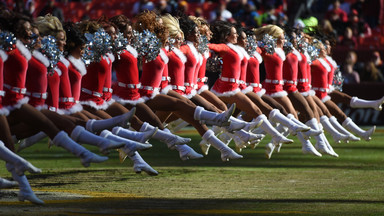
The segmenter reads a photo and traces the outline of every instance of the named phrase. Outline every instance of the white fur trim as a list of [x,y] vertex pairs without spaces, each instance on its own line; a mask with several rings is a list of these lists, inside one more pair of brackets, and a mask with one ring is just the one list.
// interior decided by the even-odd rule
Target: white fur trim
[[70,107],[67,111],[71,114],[76,113],[78,112],[81,112],[83,110],[83,106],[79,103],[74,104],[71,108]]
[[183,96],[189,99],[190,99],[196,95],[197,93],[198,92],[194,89],[190,91],[192,92],[189,94],[185,94],[181,96]]
[[249,86],[244,89],[240,91],[245,94],[246,94],[250,92],[253,92],[253,87],[251,86]]
[[172,51],[174,52],[177,57],[181,60],[183,64],[185,64],[187,60],[186,56],[177,48],[176,47],[172,47],[171,50]]
[[124,105],[128,104],[132,105],[136,105],[140,103],[144,103],[145,102],[144,99],[140,98],[137,100],[131,100],[123,99],[115,95],[112,96],[112,97],[116,102],[121,104]]
[[152,93],[151,97],[149,97],[145,96],[141,97],[144,101],[145,102],[149,100],[154,98],[155,97],[159,94],[160,94],[159,90],[157,89],[155,89]]
[[112,97],[109,101],[106,101],[104,102],[108,104],[108,107],[114,103],[116,102]]
[[37,59],[40,62],[46,66],[44,67],[49,67],[50,64],[49,59],[40,52],[36,50],[35,49],[32,53],[33,57]]
[[161,49],[159,54],[164,63],[167,64],[169,60],[168,57],[165,52]]
[[312,96],[315,96],[316,94],[317,93],[313,90],[308,91],[311,93],[308,93]]
[[279,97],[283,97],[288,95],[289,94],[285,91],[282,91],[278,92],[270,94],[265,94],[271,96],[272,98]]
[[297,51],[294,47],[292,53],[297,56],[299,62],[300,61],[302,60],[302,57],[299,51]]
[[107,109],[109,105],[108,103],[104,101],[105,102],[101,105],[97,105],[94,101],[88,100],[90,101],[80,101],[79,103],[82,105],[87,105],[95,109],[100,110],[105,110]]
[[74,58],[71,54],[69,57],[68,55],[68,59],[77,70],[82,76],[86,75],[87,71],[84,63],[81,59],[81,58],[78,59]]
[[250,59],[250,56],[249,55],[243,47],[237,45],[237,46],[242,53],[244,57],[248,60]]
[[202,86],[201,87],[201,88],[197,90],[197,94],[201,94],[203,92],[207,90],[209,90],[209,89],[208,85],[204,85]]
[[275,48],[275,51],[278,56],[279,56],[284,62],[286,58],[285,51],[284,53],[283,49],[279,48]]
[[321,101],[324,103],[331,99],[331,97],[327,95],[327,96],[324,97]]
[[209,57],[209,51],[205,51],[203,54],[203,55],[207,60]]
[[326,62],[327,61],[322,58],[320,58],[318,59],[321,64],[327,71],[327,72],[331,72],[331,68],[330,65]]
[[311,94],[311,92],[309,91],[305,92],[300,92],[301,95],[305,97],[312,95]]
[[238,54],[240,59],[242,60],[244,57],[243,52],[242,54],[241,50],[239,50],[237,46],[231,43],[227,43],[226,45]]
[[68,68],[70,64],[70,63],[67,59],[62,56],[60,58],[60,62],[61,62]]
[[304,53],[305,57],[306,55],[307,63],[310,63],[311,62],[311,58],[306,50]]
[[54,70],[57,74],[58,72],[59,77],[60,76],[62,75],[62,71],[57,67],[55,67]]
[[115,61],[115,56],[113,54],[109,53],[107,53],[107,55],[110,59],[112,63]]
[[336,61],[334,61],[332,57],[327,55],[326,58],[332,65],[334,68],[337,68],[337,64]]
[[161,94],[166,95],[167,95],[170,90],[172,90],[172,86],[170,85],[166,86],[165,88],[161,89]]
[[189,47],[197,62],[201,61],[200,60],[199,54],[196,48],[192,42],[188,41],[186,41],[186,43]]
[[204,57],[203,56],[200,52],[199,55],[199,63],[198,61],[199,66],[201,66],[203,62]]
[[0,109],[0,115],[4,116],[8,116],[9,114],[9,110],[6,108],[4,107]]
[[110,59],[107,55],[103,55],[102,58],[106,60],[108,65],[111,64],[111,60]]
[[31,59],[32,55],[30,52],[20,40],[17,40],[16,42],[16,46],[17,48],[20,52],[27,60],[28,62]]
[[335,87],[332,85],[330,85],[328,90],[328,94],[329,94],[335,90]]
[[138,57],[138,54],[136,49],[129,45],[127,45],[126,50],[130,53],[136,58]]
[[261,89],[260,91],[256,93],[259,97],[262,97],[266,92],[266,90],[265,89]]
[[29,97],[24,97],[15,104],[10,106],[5,106],[5,108],[9,110],[11,112],[16,109],[20,109],[22,105],[27,104],[29,100]]
[[229,97],[234,95],[238,93],[239,91],[240,93],[240,89],[238,88],[232,91],[229,91],[221,93],[214,91],[216,90],[211,89],[210,91],[216,95],[216,96],[221,97]]
[[38,111],[44,110],[48,110],[48,105],[44,104],[45,105],[40,105],[35,107],[35,109],[40,110]]
[[4,63],[8,58],[8,56],[5,51],[4,51],[0,49],[0,56]]
[[164,47],[165,49],[165,50],[169,51],[169,45],[168,45]]
[[259,62],[259,64],[261,64],[263,60],[261,55],[257,52],[256,51],[253,55]]

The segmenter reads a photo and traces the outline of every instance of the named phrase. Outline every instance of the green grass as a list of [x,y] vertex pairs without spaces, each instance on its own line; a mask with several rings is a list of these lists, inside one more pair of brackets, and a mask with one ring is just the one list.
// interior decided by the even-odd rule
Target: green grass
[[[284,146],[279,154],[275,153],[270,160],[265,159],[264,148],[269,136],[255,149],[246,149],[241,153],[245,158],[222,163],[218,150],[211,149],[209,155],[200,160],[180,161],[177,151],[169,151],[163,143],[152,141],[154,148],[141,153],[144,159],[161,173],[153,178],[145,174],[137,175],[132,170],[132,162],[119,163],[117,152],[110,153],[110,160],[101,164],[93,164],[88,168],[83,168],[77,158],[56,147],[47,148],[47,140],[23,151],[19,154],[44,171],[41,175],[27,175],[34,190],[76,191],[80,193],[97,192],[102,194],[91,199],[66,201],[47,201],[46,207],[35,207],[28,204],[17,203],[10,205],[11,210],[26,211],[30,214],[49,215],[175,215],[384,215],[384,130],[376,131],[370,142],[363,141],[346,144],[333,144],[334,150],[340,155],[339,159],[326,156],[320,158],[302,154],[299,142],[294,136],[295,144]],[[191,146],[200,153],[198,144],[201,139],[194,133],[184,132],[179,135],[192,137]],[[0,169],[0,176],[9,178],[10,174],[4,169]],[[0,192],[0,214],[8,212],[2,212],[1,191]],[[96,148],[87,146],[92,152],[98,152]]]

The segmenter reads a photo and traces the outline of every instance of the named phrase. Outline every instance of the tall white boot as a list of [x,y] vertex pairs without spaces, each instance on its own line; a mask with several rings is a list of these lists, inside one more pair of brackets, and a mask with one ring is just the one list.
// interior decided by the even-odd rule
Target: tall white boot
[[0,189],[12,188],[18,186],[18,182],[14,181],[10,181],[6,179],[0,178]]
[[222,161],[227,161],[230,159],[239,159],[243,157],[235,152],[223,143],[217,138],[212,130],[207,130],[203,136],[202,138],[212,145],[215,148],[221,152],[221,157]]
[[[265,148],[265,155],[267,159],[270,159],[274,151],[279,152],[282,145],[281,143],[278,143],[276,146],[272,141],[268,143],[267,144]],[[288,128],[287,128],[281,124],[279,124],[276,128],[276,130],[284,136],[289,134]]]
[[41,169],[37,168],[23,158],[9,150],[4,144],[1,140],[0,142],[0,158],[5,161],[8,163],[6,164],[12,165],[14,172],[18,174],[19,175],[23,175],[25,171],[29,171],[31,173],[41,173]]
[[[157,133],[154,134],[153,138],[161,141],[167,144],[168,148],[173,149],[175,145],[184,144],[188,143],[192,140],[189,138],[185,138],[175,135],[164,129],[165,130],[158,130]],[[140,132],[144,132],[149,130],[152,131],[153,131],[155,127],[146,122],[145,121],[140,129]]]
[[[291,120],[298,124],[309,126],[309,124],[317,123],[317,119],[315,118],[313,118],[306,122],[305,124],[301,122],[297,119],[292,114],[288,114],[287,117]],[[305,139],[309,139],[309,137],[319,135],[324,132],[321,130],[316,130],[313,128],[309,129],[311,130],[302,133],[304,138]],[[309,123],[307,122],[313,122],[311,123],[307,124]]]
[[253,134],[242,129],[238,131],[236,131],[232,134],[233,133],[228,133],[232,138],[235,142],[236,148],[240,153],[241,149],[246,148],[248,144],[249,143],[255,140],[259,140],[265,137],[261,134]]
[[154,169],[148,164],[145,162],[138,152],[136,152],[132,155],[127,157],[129,157],[132,160],[134,164],[133,168],[135,172],[139,174],[140,173],[143,171],[147,173],[149,175],[154,176],[158,175],[158,172]]
[[376,126],[374,126],[370,129],[366,131],[363,130],[359,127],[348,117],[342,124],[343,126],[344,127],[354,133],[361,137],[367,141],[369,141],[371,140],[371,136],[374,132],[376,128]]
[[335,157],[339,157],[339,156],[334,150],[326,138],[324,133],[320,135],[320,137],[321,135],[326,144],[326,146],[331,153],[331,156]]
[[262,119],[263,121],[260,126],[260,128],[264,130],[264,131],[272,136],[272,142],[276,145],[280,144],[278,143],[288,144],[293,143],[293,140],[289,139],[285,137],[276,130],[271,124],[268,120],[265,115],[261,114],[263,115],[258,116],[257,119]]
[[336,117],[332,116],[329,119],[329,120],[334,127],[336,129],[340,132],[348,136],[349,137],[348,140],[351,141],[360,141],[360,138],[355,136],[343,127],[341,125],[337,120]]
[[51,142],[55,145],[63,148],[81,159],[81,162],[84,167],[89,167],[91,162],[92,163],[100,163],[105,161],[108,160],[108,157],[99,156],[91,152],[82,146],[71,139],[66,132],[62,131],[60,131],[54,138]]
[[293,121],[292,121],[287,117],[280,113],[281,112],[277,109],[273,109],[270,113],[269,116],[269,120],[273,122],[277,122],[283,125],[289,129],[290,133],[296,134],[294,133],[303,131],[301,132],[309,131],[310,129],[308,126],[304,125],[297,124]]
[[195,109],[194,115],[194,119],[197,120],[201,121],[207,124],[215,125],[220,126],[226,126],[230,124],[229,120],[236,108],[236,104],[232,104],[230,108],[224,112],[220,113],[213,112],[205,110],[203,107],[197,106]]
[[[321,133],[321,134],[313,136],[315,138],[316,142],[315,147],[318,152],[322,154],[327,154],[332,156],[334,154],[328,149],[327,145],[327,141],[328,142],[324,134],[325,133]],[[321,130],[319,127],[319,125],[316,119],[312,120],[311,120],[306,123],[307,125],[315,130]]]
[[19,152],[24,149],[31,146],[40,141],[46,137],[48,136],[43,132],[38,132],[38,133],[32,136],[27,138],[20,141],[19,146],[17,150],[17,152]]
[[115,127],[112,129],[112,133],[121,137],[128,138],[126,139],[134,140],[141,143],[146,143],[158,132],[158,128],[156,127],[155,126],[152,130],[148,130],[143,132],[131,131],[131,130],[120,127]]
[[320,117],[320,122],[326,131],[331,134],[331,135],[333,139],[336,143],[340,143],[340,141],[342,141],[346,142],[348,139],[350,137],[341,133],[333,127],[333,126],[330,122],[327,116],[324,115]]
[[302,134],[302,133],[298,132],[300,133],[297,133],[297,136],[299,140],[302,144],[302,152],[305,154],[310,154],[320,157],[322,156],[321,153],[320,153],[315,149],[310,141],[305,139],[304,138]]
[[115,126],[128,127],[131,119],[134,115],[136,111],[135,107],[128,112],[121,115],[116,116],[109,119],[98,120],[92,119],[86,122],[86,130],[87,130],[94,133],[95,132],[99,132],[105,129],[109,129]]
[[124,147],[120,148],[124,151],[125,155],[126,153],[129,157],[130,156],[134,155],[136,151],[143,150],[145,150],[150,148],[153,146],[150,144],[144,143],[140,143],[135,141],[123,138],[114,134],[107,130],[103,130],[100,134],[100,136],[104,137],[104,138],[112,140],[117,142],[121,142],[125,143]]
[[176,120],[167,124],[167,128],[173,133],[177,132],[183,128],[189,125],[189,123],[180,118]]
[[20,190],[19,191],[18,197],[19,201],[22,201],[27,200],[33,203],[33,204],[42,205],[44,204],[44,201],[43,201],[36,197],[36,196],[32,190],[32,189],[28,181],[26,176],[23,174],[21,175],[17,174],[13,166],[8,164],[7,163],[7,168],[9,172],[11,172],[13,179],[17,182],[18,182]]
[[255,121],[247,122],[239,119],[232,116],[230,118],[230,124],[229,126],[225,126],[225,129],[230,132],[237,131],[242,129],[248,131],[253,129],[259,126],[262,122],[260,121]]
[[185,144],[181,144],[183,145],[176,145],[175,147],[178,152],[179,152],[179,157],[180,155],[181,160],[186,161],[184,160],[195,159],[203,158],[203,155],[199,154],[196,152],[189,146]]
[[372,108],[376,110],[381,111],[382,109],[382,105],[384,102],[384,97],[380,98],[382,99],[374,100],[367,100],[361,99],[357,97],[352,97],[351,101],[350,102],[350,107],[355,108]]

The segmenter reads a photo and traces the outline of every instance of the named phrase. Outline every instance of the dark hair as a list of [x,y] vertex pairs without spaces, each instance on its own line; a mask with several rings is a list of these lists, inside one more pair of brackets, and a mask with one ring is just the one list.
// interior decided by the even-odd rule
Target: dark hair
[[122,15],[118,15],[113,17],[108,20],[115,25],[118,29],[120,32],[124,32],[125,29],[127,25],[131,26],[132,25],[130,20],[124,15],[120,14]]
[[185,15],[179,18],[179,23],[180,27],[184,34],[184,37],[187,39],[189,36],[194,34],[195,29],[197,26],[195,22],[187,16]]
[[159,19],[161,19],[162,18],[158,17],[156,13],[152,11],[146,11],[139,14],[135,17],[136,21],[133,26],[133,29],[139,32],[143,32],[144,30],[148,30],[156,35],[160,40],[164,45],[166,41],[168,36],[168,32],[167,28],[163,25],[159,23]]
[[78,26],[81,32],[84,33],[89,33],[93,34],[93,33],[97,32],[100,27],[100,26],[97,21],[93,21],[92,19],[92,21],[86,20],[87,21],[83,21],[78,24]]
[[84,35],[76,25],[72,22],[68,22],[64,23],[63,27],[66,33],[67,39],[65,49],[65,50],[69,55],[76,47],[84,45],[86,43],[86,39]]
[[109,21],[108,17],[107,17],[103,15],[103,16],[100,17],[97,21],[100,26],[105,30],[111,27],[113,27],[116,31],[117,33],[119,30],[119,28],[113,23]]
[[246,28],[244,27],[239,23],[235,24],[234,26],[236,29],[237,34],[240,36],[243,31],[246,35],[245,29],[246,31]]
[[213,34],[213,36],[210,42],[213,43],[219,44],[220,43],[227,43],[226,38],[230,35],[231,31],[231,29],[233,26],[233,25],[227,22],[218,20],[220,21],[214,21],[210,26],[210,28]]
[[32,21],[29,17],[19,13],[15,13],[10,11],[3,11],[5,12],[1,13],[1,16],[3,20],[2,22],[6,22],[7,23],[2,23],[2,26],[1,27],[15,34],[16,37],[23,37],[25,33],[24,34],[22,25],[27,22],[31,23],[32,25]]

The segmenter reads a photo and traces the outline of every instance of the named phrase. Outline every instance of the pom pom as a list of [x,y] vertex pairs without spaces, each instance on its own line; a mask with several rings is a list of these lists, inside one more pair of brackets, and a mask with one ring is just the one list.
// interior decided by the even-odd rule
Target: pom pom
[[343,81],[344,83],[344,77],[343,77],[339,67],[338,65],[337,68],[335,70],[333,78],[332,84],[336,90],[342,91]]
[[90,64],[92,62],[100,62],[100,59],[101,61],[103,55],[112,51],[112,44],[110,35],[102,28],[101,27],[98,31],[92,34],[90,33],[85,33],[85,37],[87,40],[87,42],[85,46],[85,50],[84,54],[82,58],[86,65]]
[[290,41],[292,40],[290,40],[291,38],[289,36],[285,35],[285,42],[283,46],[283,51],[284,49],[285,54],[288,54],[294,50],[294,46],[293,45]]
[[247,39],[248,43],[246,45],[245,49],[250,56],[252,56],[256,51],[257,53],[257,48],[258,46],[257,41],[253,38],[255,37],[249,36],[247,36]]
[[112,49],[113,53],[117,55],[118,59],[120,59],[120,55],[123,53],[126,48],[128,44],[128,40],[124,37],[123,33],[118,33],[116,39],[113,41],[112,45]]
[[218,56],[215,52],[211,57],[207,59],[206,68],[206,70],[212,72],[217,73],[221,73],[222,69],[223,61],[222,57]]
[[265,50],[265,52],[269,54],[273,54],[275,52],[276,44],[277,39],[273,38],[271,35],[267,34],[265,34],[262,40],[258,42],[258,46],[264,50]]
[[13,33],[6,31],[2,31],[4,32],[0,32],[0,49],[1,49],[7,52],[14,49],[16,44],[16,38]]
[[199,38],[197,49],[199,53],[203,54],[208,51],[209,51],[208,42],[209,44],[209,42],[206,36],[205,35],[201,35]]
[[53,74],[54,70],[54,68],[58,62],[59,62],[62,55],[62,53],[59,49],[56,42],[56,38],[52,36],[48,35],[41,40],[41,47],[39,51],[45,56],[47,57],[50,63],[49,67],[48,68],[48,74],[51,75]]
[[145,58],[145,62],[149,62],[156,59],[160,52],[162,44],[158,38],[157,39],[156,35],[148,30],[144,30],[144,31],[140,33],[134,30],[133,32],[133,36],[132,45],[138,52],[139,58]]

